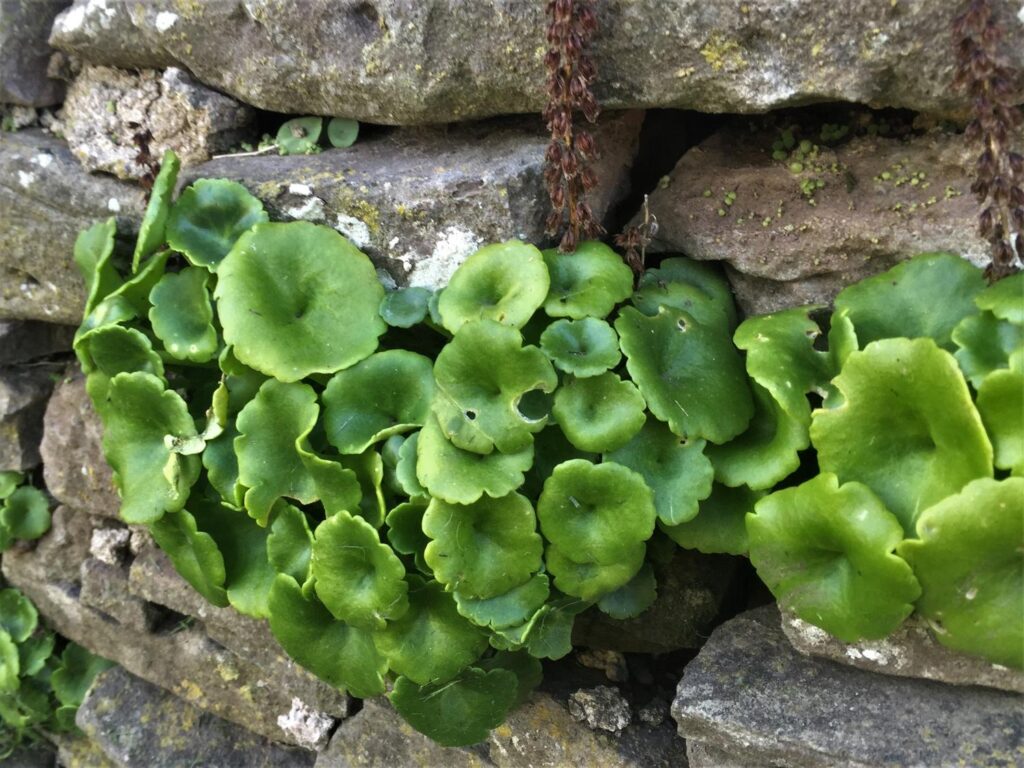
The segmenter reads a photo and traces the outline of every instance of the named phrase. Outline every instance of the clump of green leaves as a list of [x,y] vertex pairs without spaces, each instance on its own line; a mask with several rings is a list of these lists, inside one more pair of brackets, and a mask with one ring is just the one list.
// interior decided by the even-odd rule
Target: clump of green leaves
[[[281,155],[312,154],[320,152],[323,148],[319,142],[324,131],[324,118],[313,116],[290,119],[281,125],[276,136],[276,144]],[[348,118],[334,117],[327,122],[326,137],[330,146],[337,148],[350,147],[358,138],[359,122]]]

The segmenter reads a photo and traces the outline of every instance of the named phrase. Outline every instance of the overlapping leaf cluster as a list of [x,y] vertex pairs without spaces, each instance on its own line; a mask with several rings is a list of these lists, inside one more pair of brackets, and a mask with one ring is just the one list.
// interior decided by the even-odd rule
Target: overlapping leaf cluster
[[40,624],[36,607],[18,589],[0,589],[0,760],[6,758],[22,743],[43,738],[43,733],[75,730],[75,714],[95,676],[111,663],[93,655],[80,646],[63,640]]
[[118,269],[114,221],[101,222],[82,234],[75,250],[90,290],[76,349],[105,428],[104,447],[123,500],[121,515],[129,523],[146,524],[183,576],[210,601],[266,620],[286,651],[320,677],[361,697],[390,692],[395,706],[409,721],[443,743],[476,742],[537,684],[541,660],[568,654],[574,617],[592,605],[619,618],[640,614],[657,594],[648,541],[693,519],[713,490],[711,448],[745,434],[756,402],[739,352],[730,340],[737,318],[727,286],[708,268],[676,258],[648,275],[634,296],[632,273],[606,245],[585,242],[570,256],[516,242],[486,246],[467,260],[442,292],[411,288],[386,294],[369,260],[336,231],[306,222],[271,223],[258,200],[229,180],[198,180],[171,202],[177,163],[167,157],[145,218],[131,268]]

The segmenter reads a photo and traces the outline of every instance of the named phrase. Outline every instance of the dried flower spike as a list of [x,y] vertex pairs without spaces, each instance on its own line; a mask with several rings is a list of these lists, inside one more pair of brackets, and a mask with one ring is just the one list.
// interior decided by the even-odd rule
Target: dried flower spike
[[582,111],[588,122],[595,123],[601,110],[589,87],[596,76],[596,69],[586,52],[597,26],[593,0],[550,0],[547,5],[548,28],[547,37],[549,48],[545,61],[549,76],[547,90],[549,102],[543,114],[552,137],[546,156],[547,169],[545,176],[552,207],[547,223],[547,234],[556,235],[563,230],[559,248],[562,252],[572,252],[581,240],[601,235],[603,229],[584,200],[585,193],[597,185],[597,177],[589,163],[598,155],[592,134],[584,130],[573,128],[573,112]]
[[974,115],[966,130],[968,141],[979,141],[982,146],[976,165],[976,178],[970,189],[983,207],[979,217],[979,234],[991,244],[992,260],[987,272],[990,280],[997,280],[1019,270],[1024,257],[1021,223],[1024,219],[1024,159],[1007,145],[1013,131],[1022,123],[1021,109],[1013,104],[1012,87],[1014,72],[1000,59],[999,48],[1004,33],[993,16],[990,0],[968,0],[963,12],[952,23],[957,62],[954,88],[964,91],[971,99]]
[[615,245],[624,251],[624,260],[638,278],[643,271],[646,257],[646,249],[652,239],[656,236],[658,229],[657,219],[649,210],[648,196],[645,194],[642,208],[643,214],[643,221],[638,224],[629,225],[619,234],[614,237]]

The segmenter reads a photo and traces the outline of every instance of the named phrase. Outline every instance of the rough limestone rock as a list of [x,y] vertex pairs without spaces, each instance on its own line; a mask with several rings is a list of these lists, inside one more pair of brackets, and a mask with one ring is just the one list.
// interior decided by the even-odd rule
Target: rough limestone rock
[[699,648],[705,641],[726,595],[733,584],[736,571],[736,559],[728,556],[708,555],[679,548],[668,565],[659,568],[658,597],[649,609],[634,619],[616,620],[596,609],[591,609],[578,616],[574,625],[573,642],[576,646],[636,653],[666,653],[685,648]]
[[121,0],[76,0],[55,18],[50,33],[51,46],[73,51],[85,61],[116,67],[131,68],[163,68],[175,65],[176,60],[159,45],[153,37],[134,25],[128,11],[129,4]]
[[149,131],[149,152],[158,160],[166,149],[175,150],[183,165],[195,165],[238,143],[254,114],[251,109],[194,81],[187,73],[178,68],[132,72],[106,67],[87,66],[68,88],[61,127],[72,151],[87,169],[104,171],[122,178],[142,178],[150,169],[139,161],[139,148],[133,138],[140,132]]
[[[88,34],[62,34],[63,20],[55,28],[52,44],[98,61],[128,63],[134,47],[137,67],[150,61],[159,46],[204,82],[257,107],[283,112],[342,115],[376,123],[401,124],[455,121],[516,112],[540,112],[544,103],[545,3],[494,3],[436,0],[310,0],[296,4],[268,0],[185,4],[175,0],[122,4],[138,32],[126,40],[123,20],[106,29],[96,24]],[[599,70],[595,93],[608,108],[675,107],[712,112],[755,112],[814,102],[849,101],[922,110],[948,110],[964,103],[949,89],[954,64],[948,27],[960,3],[947,0],[848,0],[839,11],[814,0],[747,0],[612,0],[598,4],[601,26],[592,51]],[[1020,37],[1016,5],[1005,8],[1008,42]],[[1018,66],[1024,59],[1020,46],[1007,45],[1007,54]]]
[[795,651],[781,630],[778,609],[772,604],[743,614],[719,627],[685,671],[671,709],[683,738],[728,754],[736,765],[783,766],[790,768],[837,766],[864,768],[871,766],[1018,766],[1024,756],[1024,709],[1019,696],[1008,692],[882,675],[805,656]]
[[1024,672],[989,662],[979,657],[952,651],[939,644],[925,622],[916,615],[910,618],[890,636],[881,640],[867,640],[847,645],[821,629],[785,611],[782,616],[782,629],[795,648],[802,653],[828,659],[878,673],[935,680],[958,685],[981,685],[1024,694]]
[[118,768],[136,768],[141,765],[156,768],[180,768],[184,766],[216,766],[220,768],[300,768],[313,765],[316,756],[311,752],[279,745],[257,736],[244,728],[202,711],[160,688],[131,675],[124,670],[114,667],[98,676],[78,711],[75,722]]
[[43,437],[40,451],[43,461],[44,478],[49,492],[61,502],[77,510],[83,510],[95,515],[117,518],[120,507],[120,498],[114,485],[112,473],[104,458],[102,450],[102,425],[85,390],[85,378],[72,367],[57,386],[46,408]]
[[78,588],[81,577],[81,565],[89,556],[90,537],[95,523],[85,511],[75,510],[63,504],[52,511],[50,531],[35,543],[35,550],[38,561],[47,563],[47,578],[56,586],[60,586],[70,591]]
[[105,563],[95,558],[90,557],[81,564],[81,590],[79,598],[82,604],[99,611],[120,624],[138,632],[151,632],[155,630],[158,622],[167,614],[156,606],[129,593],[127,569]]
[[[650,250],[682,253],[700,260],[724,260],[739,303],[748,314],[757,314],[806,303],[829,303],[843,286],[886,269],[918,253],[941,250],[956,251],[979,265],[988,262],[988,244],[977,236],[978,203],[969,191],[974,154],[961,135],[936,131],[906,139],[859,136],[832,149],[820,144],[816,161],[803,161],[801,173],[793,173],[790,160],[774,160],[772,145],[779,137],[778,130],[753,132],[740,125],[719,132],[685,154],[662,187],[650,194],[650,211],[658,218],[659,230]],[[815,144],[820,134],[808,134]]]
[[320,755],[315,768],[365,768],[380,766],[444,766],[452,768],[675,768],[686,765],[684,744],[668,722],[656,727],[636,723],[629,725],[617,735],[593,730],[573,718],[564,699],[546,691],[538,691],[503,724],[492,731],[486,742],[466,748],[442,748],[414,730],[381,698],[365,700],[362,711],[340,724],[327,750]]
[[0,102],[32,107],[49,106],[60,102],[64,84],[47,76],[48,61],[53,52],[48,45],[47,40],[54,17],[69,4],[68,0],[4,0],[0,5]]
[[[237,654],[207,637],[201,622],[175,614],[167,615],[156,632],[145,632],[118,622],[108,614],[90,607],[81,599],[82,583],[67,580],[69,570],[80,571],[83,560],[73,564],[66,559],[73,555],[87,557],[88,531],[84,553],[67,542],[70,537],[80,538],[82,530],[58,532],[56,528],[43,537],[36,548],[24,551],[8,550],[1,561],[3,577],[30,598],[53,630],[124,667],[131,673],[165,689],[198,708],[238,724],[262,736],[293,745],[301,741],[291,730],[283,728],[277,720],[293,711],[295,697],[314,710],[337,719],[347,715],[347,698],[294,666],[289,670],[266,666],[259,660]],[[50,545],[53,536],[60,536],[65,546]],[[63,525],[68,519],[63,516],[56,525]]]
[[[365,252],[400,284],[440,287],[463,260],[484,244],[513,239],[536,243],[544,242],[544,221],[550,209],[543,177],[544,152],[548,141],[537,121],[511,120],[445,129],[397,131],[360,141],[351,147],[308,156],[223,157],[185,173],[185,183],[200,177],[233,179],[243,184],[264,201],[272,219],[302,219],[333,226]],[[595,136],[603,157],[595,169],[603,182],[590,203],[600,219],[624,193],[638,141],[642,112],[609,115]]]
[[8,365],[30,361],[71,350],[75,328],[36,321],[0,321],[0,365]]
[[49,395],[53,388],[52,374],[63,366],[56,366],[0,368],[0,471],[11,470],[17,471],[31,469],[40,463],[39,445],[43,435],[43,416]]
[[75,326],[81,321],[85,297],[82,279],[72,259],[73,245],[79,231],[108,216],[117,215],[120,233],[133,237],[144,209],[144,198],[141,188],[103,176],[88,174],[61,141],[36,129],[3,135],[0,144],[0,246],[0,319],[32,319]]
[[628,702],[618,689],[610,686],[598,686],[590,689],[581,689],[571,694],[568,703],[570,715],[579,722],[585,723],[593,730],[599,729],[617,734],[631,723],[632,713]]
[[37,742],[32,744],[24,745],[17,748],[3,759],[4,768],[57,768],[57,756],[55,747],[44,742]]

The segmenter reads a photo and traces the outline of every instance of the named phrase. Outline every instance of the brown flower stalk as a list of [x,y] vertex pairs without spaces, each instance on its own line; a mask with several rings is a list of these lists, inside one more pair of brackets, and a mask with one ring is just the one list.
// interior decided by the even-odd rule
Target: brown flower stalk
[[954,87],[967,92],[972,100],[974,117],[966,129],[967,140],[981,143],[982,151],[977,160],[975,180],[971,188],[983,208],[979,217],[979,232],[991,245],[993,258],[986,274],[994,281],[1018,271],[1024,251],[1024,157],[1009,146],[1012,132],[1022,121],[1021,109],[1013,104],[1013,72],[998,55],[1003,33],[993,16],[990,0],[968,0],[964,11],[953,22],[957,59]]
[[622,233],[615,235],[614,240],[615,245],[624,251],[624,260],[633,271],[636,280],[644,270],[647,246],[656,235],[658,230],[657,218],[649,212],[649,197],[645,194],[642,208],[643,219],[641,223],[627,226]]
[[586,192],[596,186],[598,178],[589,164],[597,155],[593,134],[573,126],[574,112],[581,111],[590,123],[596,122],[600,108],[590,89],[597,72],[587,53],[587,47],[597,28],[594,0],[550,0],[547,5],[549,49],[545,61],[548,72],[548,104],[543,114],[551,134],[551,142],[547,150],[545,177],[553,210],[547,220],[547,233],[556,236],[564,228],[559,247],[562,252],[573,252],[581,240],[599,235],[604,231],[584,198]]

